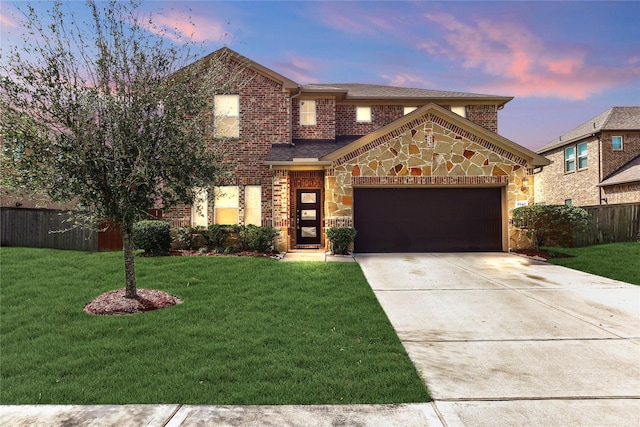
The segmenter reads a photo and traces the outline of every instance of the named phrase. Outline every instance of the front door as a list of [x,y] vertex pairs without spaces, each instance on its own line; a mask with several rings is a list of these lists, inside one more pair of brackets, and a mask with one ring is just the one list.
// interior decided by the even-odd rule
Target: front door
[[305,189],[301,190],[296,190],[296,197],[297,201],[296,210],[296,245],[319,245],[321,241],[321,211],[320,190],[312,190]]

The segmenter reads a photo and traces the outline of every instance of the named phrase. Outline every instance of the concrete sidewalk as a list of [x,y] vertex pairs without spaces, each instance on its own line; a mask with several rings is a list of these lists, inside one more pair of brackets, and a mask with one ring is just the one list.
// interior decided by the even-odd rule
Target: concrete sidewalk
[[481,254],[358,254],[356,258],[409,355],[428,385],[434,401],[433,405],[446,426],[640,426],[640,287],[505,253]]
[[319,405],[297,406],[221,406],[187,405],[53,405],[0,406],[0,425],[9,427],[28,426],[57,427],[139,427],[198,427],[207,426],[224,427],[253,426],[257,427],[268,426],[331,427],[337,426],[406,427],[441,427],[434,408],[428,403],[418,404],[376,405]]
[[283,257],[280,261],[287,262],[355,262],[353,255],[335,255],[330,252],[326,252],[323,250],[299,250],[285,253]]

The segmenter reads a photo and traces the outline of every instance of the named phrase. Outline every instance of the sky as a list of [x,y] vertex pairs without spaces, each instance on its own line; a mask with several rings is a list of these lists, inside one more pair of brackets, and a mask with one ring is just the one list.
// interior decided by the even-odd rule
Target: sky
[[[498,133],[533,151],[614,106],[640,106],[640,1],[450,1],[446,2],[404,1],[175,1],[144,1],[141,7],[161,25],[188,36],[202,44],[205,54],[225,46],[299,83],[363,83],[510,96],[515,97],[499,112]],[[0,5],[0,45],[8,43],[19,28],[11,12],[18,2],[1,0]],[[69,6],[79,8],[83,3],[71,1]]]

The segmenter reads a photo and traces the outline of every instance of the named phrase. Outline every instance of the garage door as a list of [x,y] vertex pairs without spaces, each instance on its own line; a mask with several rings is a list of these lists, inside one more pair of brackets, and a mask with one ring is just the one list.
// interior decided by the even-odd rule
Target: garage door
[[501,188],[496,188],[354,188],[354,226],[358,232],[354,245],[356,252],[452,252],[475,251],[502,251],[502,239]]

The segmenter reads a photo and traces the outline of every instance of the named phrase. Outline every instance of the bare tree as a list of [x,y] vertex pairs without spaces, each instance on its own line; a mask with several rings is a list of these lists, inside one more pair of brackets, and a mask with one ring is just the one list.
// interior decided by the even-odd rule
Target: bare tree
[[155,25],[152,17],[140,17],[140,0],[99,2],[87,0],[84,6],[91,17],[79,18],[77,2],[72,6],[58,1],[51,3],[47,15],[29,6],[22,10],[24,34],[21,45],[12,46],[2,54],[0,66],[0,130],[4,135],[5,150],[20,154],[3,157],[5,176],[13,185],[36,191],[44,191],[52,201],[76,201],[96,219],[112,221],[120,226],[124,249],[126,296],[133,299],[137,296],[132,235],[134,224],[160,203],[164,209],[179,203],[192,204],[195,190],[215,183],[224,173],[221,160],[223,152],[211,137],[213,123],[211,107],[214,94],[223,92],[235,76],[223,54],[197,61],[192,52],[196,46],[188,40],[177,45],[174,37],[164,37]]

